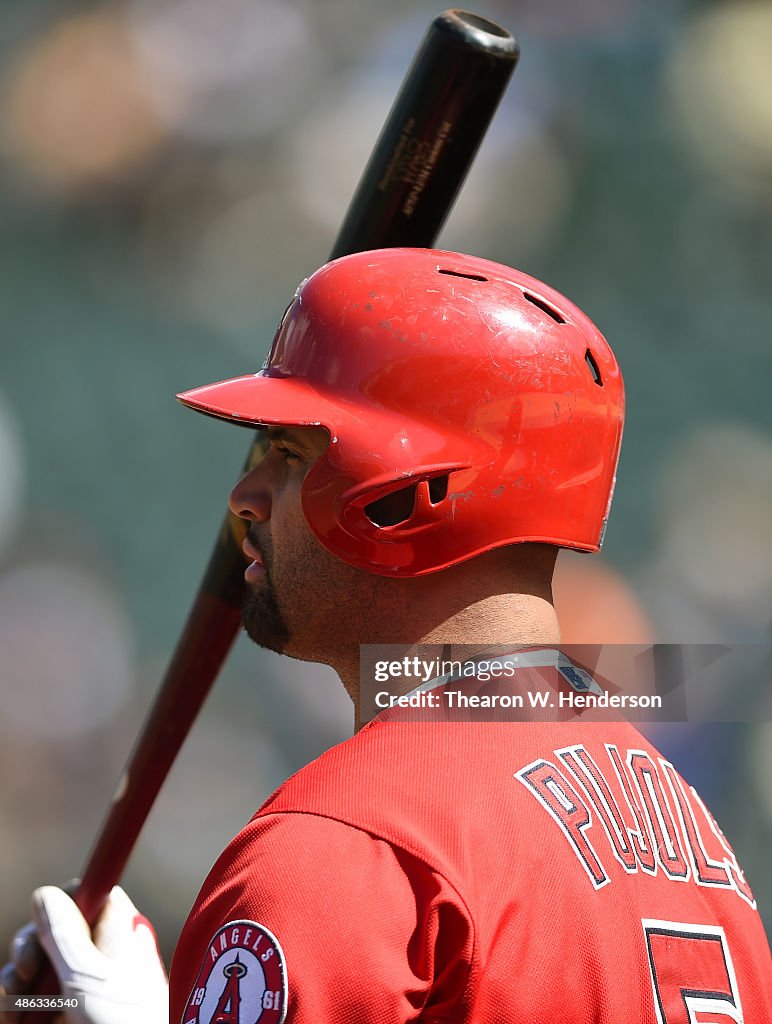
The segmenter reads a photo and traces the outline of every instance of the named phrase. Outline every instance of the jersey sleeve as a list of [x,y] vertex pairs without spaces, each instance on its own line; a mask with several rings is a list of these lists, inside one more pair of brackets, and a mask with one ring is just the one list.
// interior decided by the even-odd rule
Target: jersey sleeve
[[171,971],[171,1024],[226,1024],[249,1020],[266,1024],[356,1021],[365,1024],[450,1020],[460,1018],[472,964],[474,937],[470,916],[461,898],[447,881],[419,859],[362,830],[320,815],[294,812],[258,815],[225,851],[209,875],[180,937]]

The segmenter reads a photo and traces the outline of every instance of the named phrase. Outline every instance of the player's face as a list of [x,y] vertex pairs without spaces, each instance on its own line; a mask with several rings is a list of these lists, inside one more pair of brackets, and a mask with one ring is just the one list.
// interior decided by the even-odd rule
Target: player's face
[[241,479],[230,494],[231,511],[250,522],[244,549],[250,562],[245,573],[248,591],[243,614],[244,629],[252,639],[261,646],[307,660],[328,661],[330,632],[335,595],[341,591],[350,568],[330,554],[313,536],[302,512],[301,489],[306,473],[328,445],[330,434],[322,427],[269,427],[267,431],[269,447],[262,460]]

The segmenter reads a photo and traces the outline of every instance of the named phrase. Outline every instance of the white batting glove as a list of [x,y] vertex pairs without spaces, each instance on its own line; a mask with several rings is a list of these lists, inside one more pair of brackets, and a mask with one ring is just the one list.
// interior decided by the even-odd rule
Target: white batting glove
[[[40,959],[39,941],[59,978],[61,994],[66,997],[78,996],[80,1007],[66,1010],[64,1021],[73,1024],[169,1024],[167,976],[158,951],[154,930],[119,886],[113,889],[92,936],[87,924],[75,903],[61,888],[46,886],[36,890],[32,897],[33,923],[21,929],[11,942],[11,963],[0,973],[0,989],[15,995],[37,973]],[[12,1024],[17,1015],[9,1013],[7,1020]]]

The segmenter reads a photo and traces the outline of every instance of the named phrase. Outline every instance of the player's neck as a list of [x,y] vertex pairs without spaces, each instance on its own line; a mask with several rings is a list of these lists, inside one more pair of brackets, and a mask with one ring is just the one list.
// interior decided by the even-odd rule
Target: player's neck
[[471,646],[482,649],[494,646],[518,646],[542,644],[558,644],[560,637],[557,616],[550,596],[530,594],[495,594],[469,604],[429,630],[421,637],[419,643],[450,645],[451,649],[457,646],[467,649]]
[[[411,650],[430,644],[442,649],[442,658],[463,660],[487,653],[494,647],[500,653],[534,645],[556,646],[560,640],[559,626],[550,595],[518,594],[490,594],[475,601],[470,601],[441,618],[430,617],[423,623],[417,622],[418,610],[407,607],[403,622],[391,620],[388,635],[379,629],[377,638],[366,642],[399,645],[401,655],[410,655]],[[350,658],[342,660],[334,666],[354,704],[356,731],[360,728],[363,720],[360,710],[360,659],[358,648]]]

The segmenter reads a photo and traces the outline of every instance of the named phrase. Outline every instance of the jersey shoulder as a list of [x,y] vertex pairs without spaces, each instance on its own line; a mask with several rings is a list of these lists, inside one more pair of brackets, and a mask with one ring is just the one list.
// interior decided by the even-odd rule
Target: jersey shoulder
[[[226,1019],[236,1004],[240,1007],[238,1018],[278,1024],[286,1013],[299,1024],[322,1020],[359,1020],[362,1024],[409,1019],[417,1001],[433,1010],[426,1020],[446,1020],[446,1008],[463,1006],[473,957],[475,930],[462,902],[446,881],[417,860],[367,832],[319,814],[271,811],[256,816],[226,848],[208,877],[185,924],[174,955],[170,979],[171,1020],[203,1024]],[[427,941],[410,941],[418,925]]]

